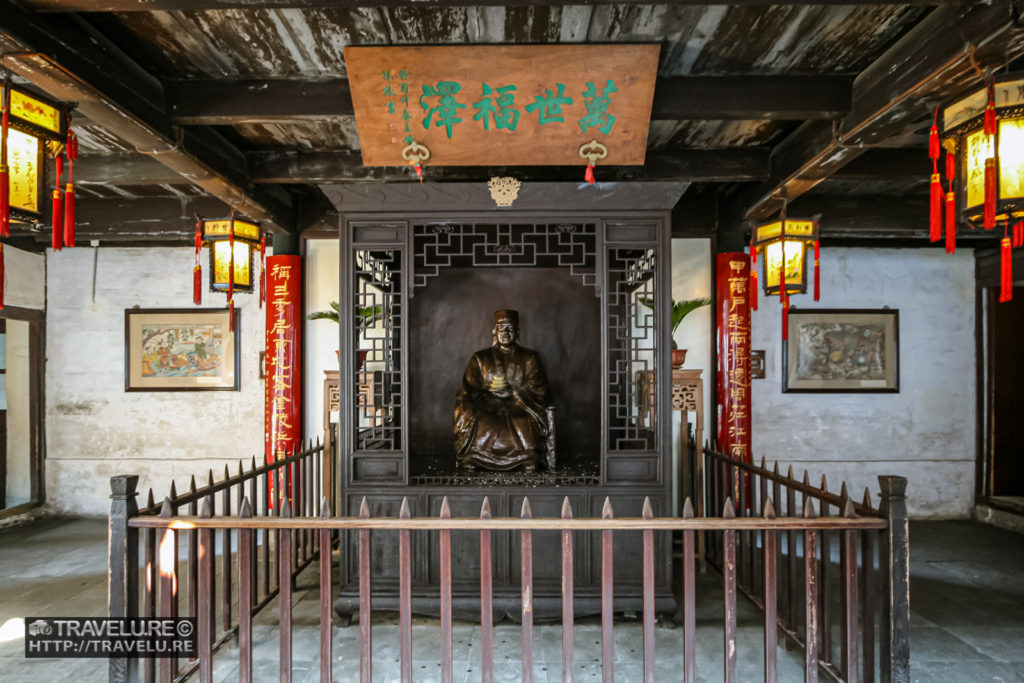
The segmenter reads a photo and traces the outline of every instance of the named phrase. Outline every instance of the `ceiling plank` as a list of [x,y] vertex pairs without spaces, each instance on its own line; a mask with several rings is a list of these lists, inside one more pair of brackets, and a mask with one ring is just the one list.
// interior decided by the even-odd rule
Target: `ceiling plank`
[[[819,234],[823,245],[854,242],[860,244],[874,243],[878,246],[898,242],[914,243],[918,246],[931,245],[926,217],[928,213],[928,197],[924,195],[907,197],[830,195],[809,193],[796,200],[788,209],[788,215],[811,216],[820,215]],[[972,231],[964,229],[958,235],[958,240],[969,242],[989,238],[993,244],[997,243],[997,236],[979,231]],[[940,240],[935,246],[944,247],[944,242]]]
[[976,57],[982,65],[1000,66],[1024,52],[1024,42],[1014,38],[1016,30],[1009,20],[1006,5],[976,5],[967,6],[942,5],[933,11],[854,80],[851,112],[834,124],[826,122],[806,122],[773,150],[771,161],[771,180],[741,192],[735,201],[740,214],[723,227],[730,232],[743,231],[743,220],[762,220],[780,211],[784,197],[791,201],[833,174],[874,145],[913,133],[928,120],[934,107],[979,81],[965,45],[977,46]]
[[[746,182],[761,180],[767,177],[768,149],[759,147],[712,150],[687,149],[656,156],[648,154],[645,166],[597,166],[595,172],[598,182],[647,180],[654,181]],[[250,154],[250,175],[255,183],[302,183],[323,184],[358,181],[367,182],[397,182],[417,180],[413,170],[407,166],[383,167],[364,167],[359,152],[326,150],[322,151],[294,151],[260,152]],[[542,182],[583,181],[585,166],[481,167],[432,167],[428,164],[423,167],[426,181],[461,182],[485,181],[494,176],[510,175],[523,181]]]
[[151,185],[180,185],[188,181],[180,174],[150,156],[138,154],[118,154],[114,155],[94,155],[82,156],[75,163],[76,185],[108,185],[112,186]]
[[[78,197],[76,204],[76,236],[78,243],[84,245],[93,240],[98,240],[102,243],[113,242],[151,242],[192,244],[196,218],[226,216],[230,209],[226,204],[212,197],[150,198],[100,198]],[[49,241],[49,231],[44,229],[33,233],[37,241]]]
[[693,76],[661,78],[656,83],[651,119],[672,120],[690,119],[733,120],[779,120],[834,119],[850,111],[853,77],[844,76],[732,75],[728,76]]
[[[25,4],[35,10],[42,12],[130,12],[153,11],[195,11],[241,9],[300,9],[329,8],[350,9],[354,7],[397,7],[409,4],[407,0],[152,0],[27,0]],[[557,0],[418,0],[417,5],[438,9],[471,6],[503,6],[508,7],[558,5],[565,4]],[[839,5],[890,4],[932,6],[947,3],[951,0],[790,0],[787,5]],[[574,0],[573,5],[650,5],[652,0]],[[730,4],[736,6],[760,6],[778,4],[778,0],[732,0]],[[700,6],[706,5],[708,0],[677,0],[672,4]],[[968,0],[952,0],[957,5]]]
[[[853,78],[846,76],[785,76],[742,75],[738,76],[697,76],[662,78],[656,82],[651,118],[657,120],[704,119],[729,120],[792,120],[837,118],[850,111]],[[165,91],[167,108],[173,121],[185,125],[224,125],[319,120],[354,115],[348,79],[247,79],[243,80],[197,79],[168,81]]]
[[213,130],[191,129],[177,134],[164,118],[162,103],[162,87],[101,34],[75,15],[44,17],[30,13],[11,0],[0,0],[0,50],[3,66],[58,100],[75,103],[83,115],[141,151],[145,151],[182,177],[237,208],[240,213],[261,222],[274,231],[295,231],[295,226],[290,207],[264,190],[247,192],[245,156]]

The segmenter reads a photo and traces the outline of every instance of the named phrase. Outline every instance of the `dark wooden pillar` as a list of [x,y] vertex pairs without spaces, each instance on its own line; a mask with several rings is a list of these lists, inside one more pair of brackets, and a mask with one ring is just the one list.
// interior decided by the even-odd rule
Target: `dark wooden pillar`
[[899,476],[879,476],[881,492],[880,512],[888,518],[888,527],[883,541],[881,569],[884,573],[884,584],[887,594],[883,600],[883,612],[881,642],[881,676],[883,683],[910,683],[909,655],[910,647],[909,616],[909,545],[908,522],[905,497],[907,479]]
[[[118,475],[110,478],[111,502],[108,520],[108,617],[138,617],[138,573],[139,559],[137,530],[129,528],[128,521],[140,513],[135,499],[138,475]],[[110,658],[109,663],[109,679],[111,683],[134,683],[138,678],[138,659]]]

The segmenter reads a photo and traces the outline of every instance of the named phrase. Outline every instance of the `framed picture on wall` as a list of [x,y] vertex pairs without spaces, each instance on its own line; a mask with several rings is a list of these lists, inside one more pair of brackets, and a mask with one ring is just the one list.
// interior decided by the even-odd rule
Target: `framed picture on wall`
[[125,391],[199,391],[212,390],[239,391],[239,358],[238,349],[239,311],[235,311],[234,332],[230,328],[227,309],[133,309],[125,309]]
[[832,309],[800,310],[790,309],[788,320],[788,340],[783,342],[782,365],[783,393],[899,393],[898,309]]

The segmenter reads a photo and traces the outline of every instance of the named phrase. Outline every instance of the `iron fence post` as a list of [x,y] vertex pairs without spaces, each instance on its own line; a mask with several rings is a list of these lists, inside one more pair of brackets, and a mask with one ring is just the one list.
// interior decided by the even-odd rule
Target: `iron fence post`
[[883,545],[884,558],[880,567],[884,574],[884,584],[887,594],[883,600],[881,679],[885,683],[910,683],[909,651],[910,647],[909,612],[909,542],[908,523],[905,494],[908,479],[898,476],[879,476],[881,495],[880,512],[889,520]]
[[[108,617],[138,617],[138,573],[139,559],[137,530],[129,528],[128,520],[138,515],[139,511],[136,500],[138,475],[119,475],[110,478],[111,501],[108,519]],[[138,679],[138,659],[110,658],[109,663],[109,682],[114,683],[135,683]]]

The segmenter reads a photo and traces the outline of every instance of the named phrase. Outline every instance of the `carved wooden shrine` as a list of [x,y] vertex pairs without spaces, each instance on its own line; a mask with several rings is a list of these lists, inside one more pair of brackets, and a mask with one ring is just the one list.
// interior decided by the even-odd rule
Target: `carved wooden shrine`
[[[616,517],[639,517],[645,496],[650,498],[656,516],[672,515],[670,312],[670,217],[673,188],[618,184],[606,189],[534,185],[536,195],[524,192],[514,210],[496,210],[483,186],[325,188],[342,214],[340,225],[340,406],[337,439],[338,498],[342,514],[356,516],[365,495],[373,517],[397,517],[403,498],[408,499],[412,516],[437,516],[446,495],[454,517],[478,517],[486,495],[494,517],[518,516],[527,495],[535,517],[557,517],[567,496],[575,516],[599,517],[605,497],[610,497]],[[491,344],[492,312],[499,308],[518,309],[522,344],[541,353],[556,410],[557,468],[533,474],[455,471],[451,415],[467,357]],[[453,546],[453,606],[456,617],[479,619],[479,534],[455,531]],[[559,532],[534,534],[534,606],[538,618],[559,616],[561,600]],[[413,611],[435,615],[439,608],[438,532],[422,532],[412,536]],[[493,533],[495,616],[520,614],[519,534]],[[574,535],[576,614],[600,613],[600,531]],[[389,610],[398,608],[398,537],[375,531],[372,548],[373,608]],[[641,610],[641,585],[633,568],[642,548],[640,532],[615,535],[615,610]],[[338,612],[351,615],[359,606],[355,535],[342,542]],[[672,614],[670,538],[656,539],[656,608]],[[650,379],[653,411],[635,379],[639,372]],[[417,211],[389,211],[390,207],[415,202]]]

